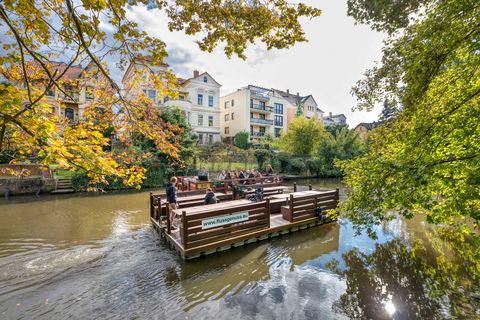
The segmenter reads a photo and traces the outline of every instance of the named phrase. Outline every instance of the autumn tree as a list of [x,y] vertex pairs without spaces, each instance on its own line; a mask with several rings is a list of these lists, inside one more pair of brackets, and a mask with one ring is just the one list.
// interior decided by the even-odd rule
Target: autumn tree
[[476,1],[373,1],[349,0],[349,12],[358,22],[370,24],[374,29],[387,32],[381,64],[366,72],[365,79],[358,82],[353,91],[359,101],[357,110],[369,110],[386,99],[403,107],[387,126],[378,127],[370,136],[369,152],[359,158],[343,163],[348,191],[348,198],[341,208],[359,229],[372,230],[371,226],[396,217],[392,212],[397,212],[408,219],[419,212],[425,214],[428,222],[439,224],[459,226],[462,231],[466,232],[478,230],[480,215],[480,104],[480,3]]
[[[8,0],[0,2],[0,20],[2,53],[0,59],[0,71],[9,83],[0,84],[0,152],[10,154],[17,162],[33,155],[45,163],[57,163],[63,168],[86,171],[93,182],[105,181],[107,174],[121,177],[126,185],[139,185],[144,176],[144,169],[129,155],[105,152],[109,139],[103,135],[104,129],[113,124],[112,134],[126,138],[126,144],[131,133],[138,132],[154,142],[157,149],[180,162],[179,145],[171,139],[179,129],[161,119],[155,109],[155,104],[144,95],[127,95],[112,77],[105,61],[113,57],[121,71],[132,61],[142,63],[148,61],[135,76],[137,80],[145,77],[161,96],[176,97],[176,78],[169,70],[153,75],[147,71],[156,66],[162,66],[168,51],[163,40],[151,36],[136,23],[128,18],[129,7],[148,5],[153,10],[160,10],[168,21],[169,31],[181,31],[195,37],[201,50],[212,52],[220,43],[228,57],[235,55],[246,59],[245,50],[250,43],[263,42],[268,49],[289,47],[306,39],[299,19],[319,17],[319,10],[301,3],[291,4],[283,0],[249,1],[178,1],[155,1],[121,0],[117,1],[67,0],[14,1]],[[53,114],[44,97],[53,89],[74,102],[79,98],[68,88],[79,84],[65,82],[72,68],[87,65],[81,78],[93,83],[92,93],[96,98],[86,106],[83,122],[72,124]]]

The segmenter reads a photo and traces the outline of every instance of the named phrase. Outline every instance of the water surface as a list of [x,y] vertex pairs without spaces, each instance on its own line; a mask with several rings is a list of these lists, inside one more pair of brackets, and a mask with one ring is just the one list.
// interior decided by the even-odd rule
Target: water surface
[[[420,218],[411,221],[395,220],[377,228],[378,239],[374,240],[365,235],[355,236],[351,224],[345,220],[187,262],[180,259],[164,240],[160,239],[149,224],[148,192],[94,196],[80,194],[52,197],[20,197],[0,201],[0,319],[7,319],[193,319],[324,319],[367,318],[425,319],[448,318],[455,315],[473,319],[479,315],[478,273],[471,272],[472,261],[458,253],[434,234]],[[336,181],[316,181],[316,188],[343,187]]]

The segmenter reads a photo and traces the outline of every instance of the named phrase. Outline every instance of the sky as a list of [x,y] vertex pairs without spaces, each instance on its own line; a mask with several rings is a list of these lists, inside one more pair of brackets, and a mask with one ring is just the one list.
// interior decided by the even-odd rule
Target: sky
[[168,32],[167,22],[162,13],[157,10],[148,10],[145,6],[128,8],[128,17],[139,24],[142,29],[166,42],[169,55],[167,62],[178,77],[192,77],[193,70],[206,71],[221,84],[221,96],[250,84],[283,90],[304,95],[312,94],[319,106],[325,113],[344,114],[351,129],[361,122],[371,122],[378,119],[381,108],[375,108],[372,112],[360,111],[351,111],[357,102],[350,92],[352,86],[363,77],[364,72],[381,59],[382,41],[386,35],[371,30],[367,25],[355,25],[353,18],[347,16],[346,2],[338,0],[304,0],[303,2],[321,9],[323,15],[312,20],[307,19],[301,20],[309,42],[299,43],[288,49],[267,51],[260,42],[247,49],[247,59],[243,60],[236,57],[227,58],[221,46],[210,53],[202,52],[195,43],[195,39],[180,32]]

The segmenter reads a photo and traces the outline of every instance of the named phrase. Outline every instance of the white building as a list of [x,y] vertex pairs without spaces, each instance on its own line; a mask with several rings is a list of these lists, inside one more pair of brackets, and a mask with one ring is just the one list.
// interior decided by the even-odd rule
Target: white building
[[268,134],[273,137],[277,137],[287,129],[287,111],[288,101],[283,98],[273,90],[251,85],[249,85],[234,92],[221,97],[220,101],[221,111],[221,118],[220,122],[221,130],[221,136],[231,141],[236,133],[243,131],[250,132],[250,140],[256,140],[261,138]]
[[343,114],[339,114],[333,115],[332,112],[329,112],[329,115],[322,118],[325,126],[334,125],[342,125],[346,124],[346,116]]
[[[122,80],[125,88],[132,94],[132,90],[139,92],[142,91],[160,107],[177,107],[181,109],[191,126],[193,132],[198,136],[199,144],[211,144],[220,141],[220,110],[219,103],[221,86],[208,72],[200,73],[195,70],[192,77],[187,79],[177,78],[180,88],[177,100],[172,100],[165,96],[160,96],[154,88],[150,88],[144,83],[140,83],[137,87],[133,87],[130,83],[133,76],[135,68],[145,68],[143,64],[139,63],[131,63]],[[153,73],[159,73],[167,71],[168,65],[164,65],[160,67],[151,68]]]

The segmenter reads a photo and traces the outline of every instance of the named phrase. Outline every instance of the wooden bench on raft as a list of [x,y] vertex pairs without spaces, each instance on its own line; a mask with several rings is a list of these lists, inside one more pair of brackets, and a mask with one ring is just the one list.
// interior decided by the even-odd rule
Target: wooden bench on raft
[[303,193],[291,194],[288,199],[288,205],[282,206],[281,208],[282,218],[290,222],[294,222],[316,217],[317,210],[320,209],[322,213],[329,209],[335,209],[339,201],[339,189],[328,191],[321,192],[307,191]]
[[[177,201],[179,208],[185,208],[190,207],[199,206],[204,204],[205,190],[194,190],[196,191],[177,192]],[[150,193],[150,216],[156,220],[159,220],[161,216],[166,217],[167,209],[166,196],[157,194]],[[233,200],[233,193],[222,194],[224,193],[216,193],[217,200],[220,201]]]
[[228,202],[209,205],[201,207],[195,207],[175,210],[176,215],[181,213],[180,231],[171,231],[179,235],[177,239],[185,254],[205,252],[214,249],[248,239],[251,234],[261,230],[268,230],[270,226],[269,200],[254,203],[247,200],[237,200]]

